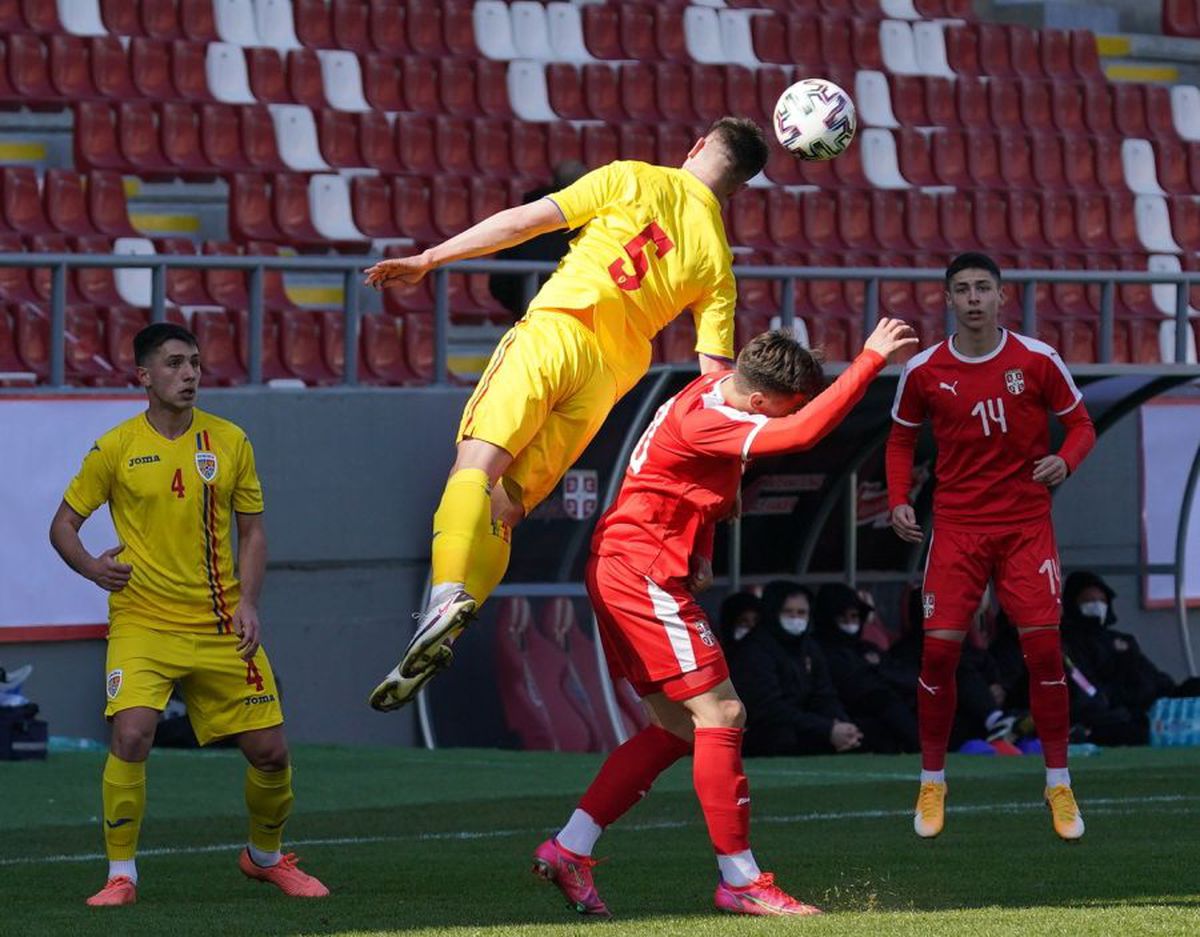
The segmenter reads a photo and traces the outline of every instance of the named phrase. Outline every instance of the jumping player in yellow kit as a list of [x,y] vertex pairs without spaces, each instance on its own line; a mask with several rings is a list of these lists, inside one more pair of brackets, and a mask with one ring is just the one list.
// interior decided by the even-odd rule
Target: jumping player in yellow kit
[[[110,871],[105,887],[86,902],[93,907],[133,904],[137,897],[136,848],[146,801],[146,764],[159,716],[177,682],[201,745],[233,736],[247,759],[245,798],[250,820],[249,844],[238,857],[242,873],[297,897],[324,897],[329,891],[281,851],[282,831],[293,802],[290,762],[275,678],[261,643],[257,602],[265,571],[266,551],[262,491],[250,442],[238,426],[194,407],[200,376],[200,353],[194,336],[181,326],[159,322],[142,330],[133,340],[138,378],[148,395],[148,410],[106,432],[90,447],[51,524],[50,541],[69,566],[110,593],[105,714],[112,724],[111,743],[102,778],[103,830]],[[80,542],[79,531],[86,519],[107,501],[120,544],[93,557]],[[238,530],[237,568],[235,572],[232,527]]]
[[727,117],[718,121],[693,146],[680,169],[620,160],[591,172],[563,190],[529,204],[501,211],[458,235],[415,256],[382,261],[367,270],[367,283],[380,288],[392,283],[414,284],[439,265],[496,252],[549,231],[583,227],[559,267],[531,302],[525,317],[504,336],[467,404],[458,430],[456,459],[433,519],[431,596],[402,659],[371,695],[371,706],[384,711],[404,706],[451,657],[450,645],[501,580],[508,565],[510,530],[547,496],[593,438],[618,399],[638,382],[650,364],[652,337],[686,308],[696,322],[698,356],[702,373],[731,365],[736,291],[721,205],[764,168],[769,152],[761,129],[751,121]]

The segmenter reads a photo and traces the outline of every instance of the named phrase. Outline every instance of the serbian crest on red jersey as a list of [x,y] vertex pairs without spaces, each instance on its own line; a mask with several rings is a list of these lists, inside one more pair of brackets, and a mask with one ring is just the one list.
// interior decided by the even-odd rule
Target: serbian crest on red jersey
[[199,451],[195,453],[195,463],[199,474],[205,483],[210,483],[215,479],[218,469],[217,457],[214,452],[206,451]]
[[924,593],[922,597],[922,601],[924,618],[928,619],[934,616],[935,608],[935,595],[932,593]]
[[598,471],[588,469],[574,469],[567,472],[563,480],[563,503],[566,514],[571,518],[577,520],[587,519],[595,513],[598,503]]
[[1021,394],[1025,388],[1025,382],[1022,369],[1016,368],[1005,371],[1004,375],[1006,387],[1009,392],[1014,395]]
[[711,647],[716,644],[716,638],[707,623],[703,620],[697,620],[694,625],[700,639],[704,645]]

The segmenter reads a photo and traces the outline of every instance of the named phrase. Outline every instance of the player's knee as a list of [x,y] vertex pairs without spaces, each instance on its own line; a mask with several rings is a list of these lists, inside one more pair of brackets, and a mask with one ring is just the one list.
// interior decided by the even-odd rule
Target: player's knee
[[742,728],[745,723],[745,708],[739,698],[712,700],[710,704],[695,712],[693,720],[697,728]]
[[285,770],[289,763],[289,755],[286,742],[281,740],[246,752],[247,760],[258,770],[268,773],[273,773]]
[[110,748],[113,755],[125,762],[141,762],[147,759],[152,746],[154,735],[154,727],[131,723],[114,723],[111,739]]

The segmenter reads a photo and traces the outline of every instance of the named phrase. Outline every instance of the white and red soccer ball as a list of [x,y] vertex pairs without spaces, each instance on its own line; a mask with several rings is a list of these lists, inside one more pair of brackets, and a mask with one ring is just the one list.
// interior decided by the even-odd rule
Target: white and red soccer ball
[[850,144],[856,132],[857,121],[854,103],[844,90],[832,82],[817,78],[807,78],[792,84],[779,97],[773,114],[773,126],[779,142],[798,158],[809,160],[828,160],[840,155]]

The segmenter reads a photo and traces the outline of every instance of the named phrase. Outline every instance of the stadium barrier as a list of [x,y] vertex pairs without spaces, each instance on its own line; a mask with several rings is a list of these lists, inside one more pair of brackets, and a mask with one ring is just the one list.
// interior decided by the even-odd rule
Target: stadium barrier
[[[213,269],[242,271],[248,274],[249,335],[249,385],[262,384],[263,279],[266,271],[341,274],[344,285],[344,385],[358,384],[358,350],[364,268],[382,258],[357,256],[249,256],[115,255],[0,253],[0,266],[51,270],[51,353],[49,382],[43,388],[60,389],[65,385],[65,318],[68,269],[149,269],[151,273],[151,321],[165,321],[167,269]],[[1006,270],[1004,282],[1023,284],[1021,329],[1027,334],[1037,334],[1036,286],[1043,284],[1080,283],[1101,286],[1098,359],[1100,364],[1112,364],[1116,286],[1126,284],[1167,284],[1175,286],[1174,362],[1185,365],[1189,343],[1189,287],[1200,284],[1200,271],[1134,271]],[[912,282],[941,281],[945,273],[940,269],[853,267],[755,266],[734,266],[737,278],[779,280],[782,284],[779,314],[782,327],[789,327],[796,318],[795,280],[855,280],[864,282],[863,334],[870,334],[880,314],[880,283],[899,281]],[[433,272],[435,337],[434,383],[448,383],[449,292],[448,277],[451,272],[525,274],[525,297],[532,297],[538,274],[554,271],[553,262],[489,260],[457,261]]]

